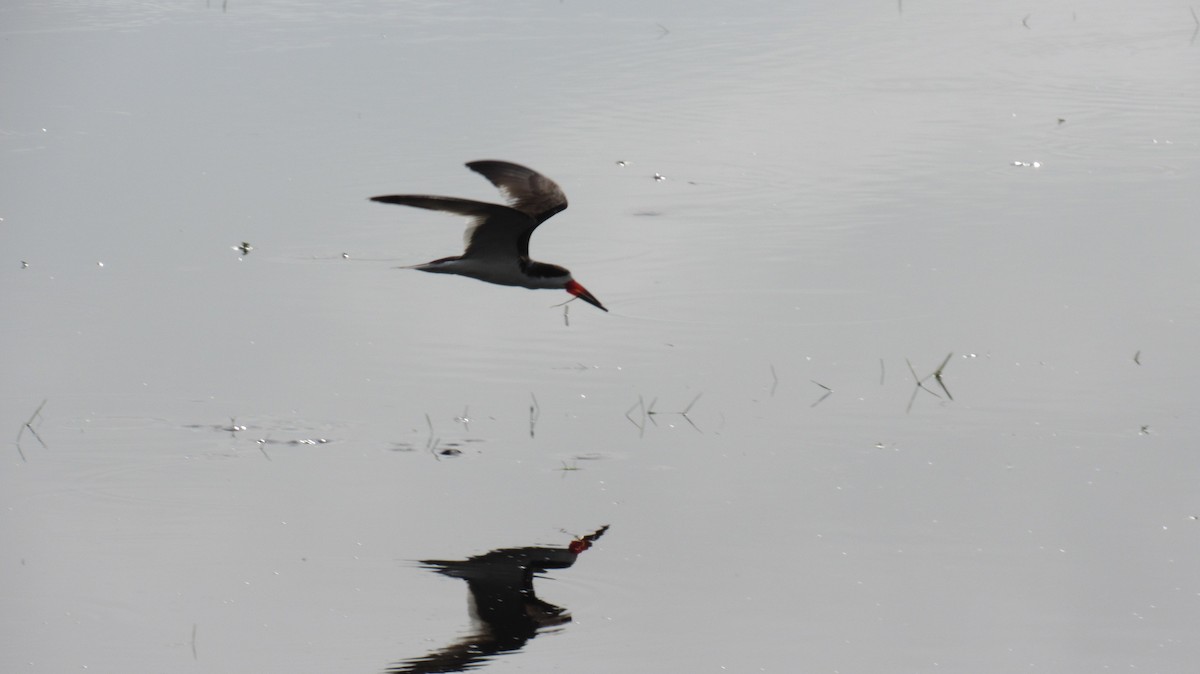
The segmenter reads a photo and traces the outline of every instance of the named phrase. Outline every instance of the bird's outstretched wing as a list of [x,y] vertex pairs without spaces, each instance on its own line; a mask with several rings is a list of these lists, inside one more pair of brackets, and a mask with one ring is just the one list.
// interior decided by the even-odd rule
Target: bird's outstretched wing
[[554,181],[535,171],[524,166],[497,160],[481,160],[467,163],[467,167],[481,174],[497,187],[512,207],[527,214],[540,224],[557,213],[567,208],[568,203],[564,193]]
[[538,223],[529,215],[519,210],[502,205],[450,197],[423,195],[384,195],[370,198],[373,201],[455,213],[469,218],[469,223],[464,235],[464,258],[493,258],[514,259],[527,256],[529,237]]

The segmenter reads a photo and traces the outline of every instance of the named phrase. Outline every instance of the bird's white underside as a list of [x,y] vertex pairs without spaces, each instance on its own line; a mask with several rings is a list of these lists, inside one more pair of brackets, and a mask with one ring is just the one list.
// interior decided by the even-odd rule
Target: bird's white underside
[[522,287],[530,289],[562,289],[572,279],[569,275],[562,277],[540,277],[525,275],[516,259],[477,258],[461,258],[452,260],[415,265],[411,268],[434,273],[446,273],[460,275],[495,284]]

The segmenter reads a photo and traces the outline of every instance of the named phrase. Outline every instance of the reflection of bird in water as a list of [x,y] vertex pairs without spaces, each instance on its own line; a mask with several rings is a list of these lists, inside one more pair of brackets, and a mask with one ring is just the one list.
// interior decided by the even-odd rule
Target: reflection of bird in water
[[457,274],[496,284],[538,289],[562,289],[603,310],[608,311],[597,299],[573,278],[569,270],[557,265],[533,261],[529,257],[529,241],[534,231],[541,223],[567,207],[566,196],[555,182],[531,169],[504,161],[484,160],[465,164],[471,169],[481,174],[498,187],[508,202],[508,206],[449,197],[421,195],[392,195],[372,197],[372,201],[451,212],[471,218],[465,234],[465,251],[461,256],[447,257],[411,267],[426,272]]
[[562,569],[573,565],[579,553],[587,549],[608,529],[607,525],[593,533],[573,540],[566,548],[531,547],[499,549],[461,561],[423,560],[421,564],[442,574],[466,580],[470,592],[472,615],[476,623],[475,630],[453,643],[422,657],[395,663],[386,671],[391,674],[423,674],[439,672],[458,672],[483,666],[489,658],[499,654],[518,650],[542,628],[557,626],[570,622],[571,618],[567,610],[537,598],[533,586],[533,577],[550,569]]

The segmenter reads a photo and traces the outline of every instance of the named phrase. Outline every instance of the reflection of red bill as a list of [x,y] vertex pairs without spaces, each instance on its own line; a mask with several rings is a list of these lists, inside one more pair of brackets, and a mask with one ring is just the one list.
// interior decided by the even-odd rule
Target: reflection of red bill
[[593,533],[588,535],[577,538],[568,545],[568,550],[573,553],[578,554],[590,548],[593,542],[602,536],[610,526],[605,525]]

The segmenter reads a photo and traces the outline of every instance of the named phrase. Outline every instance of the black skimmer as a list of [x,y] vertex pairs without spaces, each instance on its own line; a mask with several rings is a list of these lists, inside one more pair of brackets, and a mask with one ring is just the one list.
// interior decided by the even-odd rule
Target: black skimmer
[[574,565],[578,555],[589,548],[609,528],[605,525],[594,533],[574,539],[566,548],[532,547],[499,549],[463,560],[423,560],[421,565],[444,575],[466,580],[471,596],[471,612],[477,628],[452,644],[421,657],[396,663],[387,669],[388,674],[421,674],[464,671],[480,667],[493,656],[518,650],[541,629],[564,625],[572,620],[568,611],[536,597],[533,585],[534,577],[551,569],[563,569]]
[[509,206],[450,197],[423,195],[390,195],[371,197],[372,201],[457,213],[470,219],[464,236],[465,250],[462,255],[444,258],[409,267],[427,272],[456,274],[495,284],[537,289],[562,289],[604,311],[609,311],[562,266],[530,260],[529,241],[535,229],[543,222],[567,207],[568,202],[561,188],[550,179],[526,167],[504,161],[482,160],[466,163],[467,167],[485,177],[499,189]]

